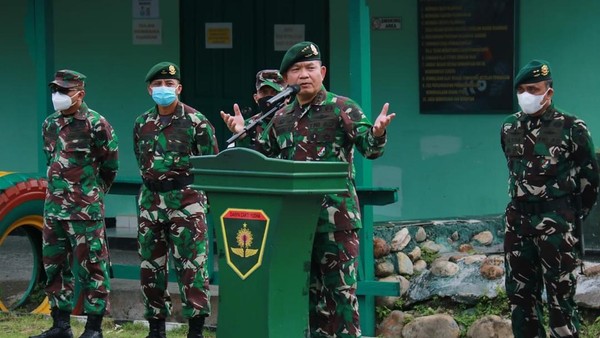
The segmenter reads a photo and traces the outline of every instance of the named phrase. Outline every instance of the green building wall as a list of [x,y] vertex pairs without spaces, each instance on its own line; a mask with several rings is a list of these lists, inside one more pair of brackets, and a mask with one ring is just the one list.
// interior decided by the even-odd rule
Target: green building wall
[[[376,0],[368,1],[371,17],[401,17],[402,30],[371,31],[372,89],[372,117],[378,114],[384,102],[390,102],[390,108],[398,114],[388,129],[388,142],[385,155],[372,163],[373,185],[400,187],[399,201],[392,205],[374,208],[375,220],[432,218],[494,214],[503,212],[508,201],[507,188],[507,171],[499,140],[500,126],[506,115],[423,115],[419,113],[417,29],[417,1]],[[597,79],[597,60],[600,53],[600,26],[596,23],[600,11],[600,2],[588,0],[571,3],[537,0],[517,1],[516,16],[516,69],[534,58],[547,59],[552,67],[555,92],[554,101],[556,105],[578,116],[587,122],[596,145],[600,146],[600,115],[596,111],[600,101],[600,83]],[[332,91],[342,94],[348,90],[349,75],[342,71],[348,59],[347,15],[332,15],[331,24],[332,60],[340,60],[338,65],[330,67]],[[331,1],[332,6],[346,7],[346,0]]]
[[[388,145],[384,157],[365,165],[372,165],[373,185],[400,187],[399,201],[393,205],[373,208],[375,220],[392,220],[490,214],[502,212],[508,200],[506,193],[507,171],[499,145],[499,129],[504,115],[421,115],[418,108],[417,1],[378,0],[367,2],[372,17],[401,17],[401,30],[371,31],[371,60],[372,106],[363,108],[375,118],[385,101],[397,115],[388,130]],[[159,0],[162,25],[162,45],[132,45],[132,1],[112,0],[95,1],[53,0],[52,4],[53,68],[73,68],[89,76],[86,101],[90,107],[105,115],[114,126],[120,139],[121,165],[118,180],[136,179],[138,174],[133,156],[131,130],[134,118],[152,105],[143,81],[147,69],[160,60],[180,60],[179,1]],[[600,100],[596,61],[600,52],[600,26],[596,24],[600,11],[600,2],[585,0],[567,4],[559,1],[517,0],[516,68],[533,58],[542,58],[551,62],[555,84],[555,104],[586,120],[596,144],[600,144],[600,116],[594,112]],[[0,89],[3,122],[0,126],[0,171],[38,172],[41,145],[39,120],[51,106],[48,94],[45,108],[37,101],[36,36],[35,24],[40,22],[34,11],[37,0],[6,1],[0,15],[0,68],[3,74]],[[350,95],[349,52],[351,35],[347,0],[330,0],[330,41],[328,73],[331,91],[341,95]],[[106,205],[109,216],[135,213],[135,204],[131,197],[110,196]]]

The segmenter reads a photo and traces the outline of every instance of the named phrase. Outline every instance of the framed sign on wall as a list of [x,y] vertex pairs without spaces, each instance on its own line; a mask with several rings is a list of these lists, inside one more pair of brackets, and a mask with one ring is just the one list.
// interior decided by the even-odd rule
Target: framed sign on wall
[[420,110],[421,114],[473,114],[508,113],[512,112],[514,95],[513,84],[514,73],[515,17],[515,0],[418,0],[419,66]]

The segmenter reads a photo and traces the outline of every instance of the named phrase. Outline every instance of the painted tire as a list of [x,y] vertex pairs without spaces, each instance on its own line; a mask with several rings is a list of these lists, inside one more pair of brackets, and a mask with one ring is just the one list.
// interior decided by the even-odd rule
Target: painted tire
[[[43,278],[44,274],[42,260],[42,235],[41,231],[43,227],[43,208],[46,191],[47,182],[39,176],[5,172],[0,172],[0,247],[11,232],[18,229],[23,230],[29,241],[33,255],[33,270],[29,284],[21,299],[8,309],[0,300],[0,311],[6,312],[22,305],[28,300],[37,283]],[[50,306],[46,296],[43,300],[31,313],[50,313]]]

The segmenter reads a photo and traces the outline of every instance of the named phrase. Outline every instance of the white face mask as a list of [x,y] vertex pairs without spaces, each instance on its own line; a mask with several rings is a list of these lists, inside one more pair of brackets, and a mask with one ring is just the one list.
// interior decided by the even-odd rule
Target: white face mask
[[79,93],[79,91],[72,96],[70,96],[66,95],[59,92],[56,92],[52,94],[52,102],[55,110],[58,111],[62,111],[66,110],[75,104],[77,102],[72,102],[72,97],[73,97]]
[[549,90],[548,88],[544,94],[538,95],[531,94],[526,91],[517,95],[519,105],[524,113],[530,115],[535,113],[542,109],[543,106],[542,101],[543,98]]

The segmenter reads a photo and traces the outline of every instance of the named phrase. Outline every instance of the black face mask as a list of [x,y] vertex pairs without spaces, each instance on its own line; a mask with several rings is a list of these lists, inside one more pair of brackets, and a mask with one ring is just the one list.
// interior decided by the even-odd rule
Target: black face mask
[[258,100],[258,106],[261,113],[267,113],[270,109],[268,105],[267,107],[267,101],[272,98],[274,97],[272,96],[266,96],[259,99]]

